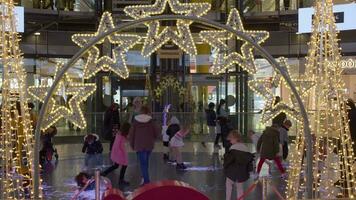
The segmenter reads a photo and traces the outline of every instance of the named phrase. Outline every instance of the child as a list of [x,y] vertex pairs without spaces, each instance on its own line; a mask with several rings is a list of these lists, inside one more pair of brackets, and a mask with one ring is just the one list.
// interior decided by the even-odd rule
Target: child
[[238,130],[234,130],[229,133],[227,138],[231,144],[230,150],[224,154],[224,173],[226,177],[226,200],[231,200],[232,188],[234,184],[236,184],[237,192],[237,198],[241,197],[243,193],[242,183],[248,180],[251,172],[253,168],[252,167],[253,155],[248,151],[248,147],[245,144],[241,143],[241,138],[240,134]]
[[[169,152],[172,152],[172,148],[170,147],[169,143],[173,137],[180,129],[180,123],[178,119],[174,116],[172,116],[169,122],[169,125],[166,131],[166,135],[168,136],[168,140],[167,143],[164,144],[167,145],[169,149]],[[174,162],[174,159],[173,159],[171,154],[168,153],[167,156],[167,160],[171,162]]]
[[115,129],[116,135],[115,140],[112,148],[111,155],[111,160],[112,160],[114,164],[110,167],[104,171],[102,172],[102,176],[105,176],[110,173],[116,169],[121,165],[121,168],[119,182],[120,185],[129,185],[129,182],[125,181],[124,178],[128,163],[128,156],[127,152],[125,148],[125,144],[127,141],[127,136],[131,127],[129,123],[125,123],[121,126],[120,131]]
[[283,124],[279,129],[280,135],[280,143],[282,146],[282,156],[283,160],[286,160],[288,156],[288,132],[291,127],[292,127],[292,122],[290,120],[286,120]]
[[176,169],[179,170],[184,170],[187,168],[184,164],[182,160],[182,157],[180,149],[184,146],[183,138],[189,133],[189,130],[187,126],[183,126],[172,138],[169,143],[177,163]]
[[[215,135],[216,133],[216,121],[217,117],[216,113],[214,109],[215,108],[215,104],[211,102],[210,104],[209,102],[208,109],[206,111],[207,127],[208,125],[209,135],[207,136]],[[202,142],[203,147],[206,147],[205,141]]]
[[[91,177],[88,173],[84,172],[80,172],[75,178],[75,180],[78,186],[78,188],[75,193],[75,194],[72,198],[72,200],[80,199],[93,200],[95,199],[95,181],[94,177]],[[106,191],[112,189],[112,186],[110,180],[106,178],[102,177],[100,177],[100,183],[101,181],[100,188],[100,193],[102,194]]]
[[168,134],[167,135],[168,123],[168,118],[169,110],[171,106],[171,104],[167,104],[169,105],[166,105],[163,111],[162,124],[162,139],[164,148],[163,159],[164,161],[168,161],[169,159],[169,140],[170,138]]
[[271,127],[266,127],[266,128],[262,135],[259,139],[257,146],[257,152],[260,153],[260,158],[259,162],[257,166],[257,175],[256,180],[266,159],[271,160],[273,159],[282,175],[283,178],[285,174],[285,171],[281,163],[281,161],[278,154],[279,154],[279,133],[278,128],[275,124]]
[[42,147],[42,148],[40,151],[40,164],[42,165],[48,162],[52,161],[52,156],[54,155],[56,159],[57,162],[58,160],[58,155],[57,150],[54,146],[53,141],[52,143],[52,138],[57,134],[57,130],[55,126],[51,126],[41,135]]
[[103,147],[100,141],[99,140],[99,136],[95,134],[89,134],[84,137],[84,143],[82,148],[82,152],[85,153],[86,153],[85,158],[85,166],[89,168],[90,169],[95,168],[95,166],[102,165],[102,157]]

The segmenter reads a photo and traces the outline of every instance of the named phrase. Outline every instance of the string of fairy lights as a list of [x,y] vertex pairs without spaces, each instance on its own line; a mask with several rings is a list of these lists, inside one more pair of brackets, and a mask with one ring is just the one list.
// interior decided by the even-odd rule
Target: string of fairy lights
[[[194,40],[189,27],[192,21],[186,20],[177,20],[176,26],[176,30],[173,29],[173,27],[166,27],[161,31],[160,25],[160,21],[155,21],[147,23],[148,31],[142,50],[142,55],[146,57],[150,56],[154,52],[155,52],[170,40],[186,53],[193,56],[197,54],[197,51]],[[129,6],[125,7],[124,12],[129,16],[137,20],[138,19],[146,18],[155,15],[159,15],[164,13],[166,9],[167,5],[169,5],[171,11],[175,14],[180,14],[188,16],[193,16],[200,17],[206,14],[210,10],[211,6],[209,3],[180,3],[179,0],[158,0],[152,5],[141,5]]]
[[[81,103],[85,101],[88,97],[94,93],[96,89],[96,85],[92,83],[77,83],[72,80],[71,79],[68,74],[65,74],[64,80],[63,78],[56,88],[55,94],[60,97],[63,97],[66,101],[68,105],[60,105],[54,97],[51,98],[44,121],[42,127],[42,131],[47,129],[56,123],[61,119],[64,118],[68,120],[76,126],[82,129],[86,128],[86,121],[81,108]],[[34,98],[43,103],[49,89],[51,85],[42,85],[38,86],[30,86],[28,89],[28,93]],[[63,63],[57,63],[56,72],[53,79],[57,79],[58,71],[65,65]]]
[[161,79],[163,80],[160,80],[159,84],[155,90],[154,91],[155,97],[158,99],[163,95],[164,91],[171,87],[172,88],[176,90],[180,97],[184,97],[185,94],[186,96],[187,91],[175,77],[171,76],[166,76]]
[[[236,39],[240,40],[244,42],[240,49],[241,53],[235,52],[229,52],[231,48],[225,42],[230,40],[235,39],[234,35],[225,30],[221,31],[214,30],[210,31],[201,31],[199,34],[203,41],[206,42],[213,47],[217,49],[218,53],[215,59],[212,67],[211,72],[216,75],[225,72],[225,70],[233,66],[238,65],[251,74],[256,74],[256,67],[254,61],[253,46],[247,42],[238,37]],[[234,30],[242,32],[260,45],[269,37],[269,33],[266,31],[253,31],[245,30],[240,16],[238,10],[234,8],[230,12],[226,25],[231,26]]]
[[[141,39],[141,37],[135,34],[124,34],[114,33],[104,38],[96,44],[102,44],[105,42],[115,46],[112,52],[113,55],[112,58],[106,55],[100,57],[100,49],[96,46],[92,46],[88,51],[85,64],[83,68],[83,79],[89,79],[94,76],[100,71],[111,71],[121,78],[125,79],[129,77],[129,72],[126,63],[126,55],[127,51],[135,46]],[[85,33],[74,34],[72,37],[72,41],[80,47],[83,48],[87,44],[94,38],[108,31],[115,28],[115,26],[110,12],[104,12],[102,16],[96,33],[88,34],[90,33]]]
[[26,75],[24,70],[22,54],[19,47],[20,38],[16,30],[16,22],[14,14],[14,2],[11,0],[0,0],[0,26],[1,54],[3,79],[2,86],[1,124],[0,145],[1,171],[0,180],[0,199],[4,199],[9,200],[14,199],[34,199],[33,172],[33,129],[30,115],[27,103],[26,92]]

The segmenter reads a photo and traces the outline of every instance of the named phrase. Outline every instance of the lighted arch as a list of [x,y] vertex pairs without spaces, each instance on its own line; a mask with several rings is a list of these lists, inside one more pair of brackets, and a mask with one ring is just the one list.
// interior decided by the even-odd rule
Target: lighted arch
[[[312,193],[312,141],[309,123],[308,115],[302,100],[293,82],[286,71],[279,64],[267,51],[247,35],[240,31],[237,31],[231,27],[208,19],[191,16],[171,15],[160,15],[140,19],[133,21],[124,23],[119,25],[115,28],[108,31],[98,36],[93,39],[73,56],[58,73],[58,75],[54,81],[48,92],[39,114],[35,132],[35,147],[34,151],[39,153],[40,141],[40,136],[41,128],[49,101],[56,87],[69,68],[77,62],[82,56],[89,51],[91,47],[98,43],[109,35],[129,29],[145,23],[156,21],[179,20],[187,20],[220,30],[225,30],[244,40],[253,46],[271,65],[276,71],[278,71],[285,80],[287,84],[290,88],[293,95],[295,96],[297,104],[299,107],[301,117],[303,118],[304,130],[307,146],[307,182],[306,186],[308,195]],[[39,198],[39,154],[35,153],[34,164],[35,162],[34,175],[35,198]]]

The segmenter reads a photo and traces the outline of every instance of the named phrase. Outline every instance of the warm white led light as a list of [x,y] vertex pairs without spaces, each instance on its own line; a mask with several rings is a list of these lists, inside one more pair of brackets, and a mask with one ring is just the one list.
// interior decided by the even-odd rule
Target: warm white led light
[[[234,35],[224,30],[215,30],[211,31],[201,31],[199,34],[203,41],[208,43],[213,47],[218,49],[218,55],[214,61],[211,71],[215,75],[226,72],[224,71],[236,64],[238,65],[251,74],[256,74],[256,67],[254,61],[253,46],[246,41],[241,38],[237,37],[237,39],[244,42],[240,49],[241,53],[233,52],[229,53],[231,50],[226,43],[226,41],[234,39]],[[234,8],[231,11],[228,17],[227,25],[232,27],[234,29],[243,33],[259,44],[263,43],[269,36],[269,33],[266,31],[249,31],[244,29],[238,10]]]
[[[315,196],[321,199],[352,198],[356,193],[354,158],[354,154],[352,146],[345,100],[345,86],[342,77],[342,67],[338,36],[334,17],[332,0],[315,1],[315,12],[313,19],[313,29],[309,46],[308,56],[306,58],[306,72],[300,79],[293,81],[300,86],[299,92],[303,95],[304,103],[308,108],[310,123],[310,128],[312,132],[313,142],[313,164],[313,192]],[[306,165],[302,162],[305,150],[305,145],[303,132],[301,127],[297,135],[297,139],[294,143],[290,160],[289,176],[286,193],[287,199],[300,199],[307,197],[297,195],[305,193]],[[309,87],[309,91],[305,92]],[[334,183],[338,183],[337,187]]]
[[[14,13],[14,4],[13,0],[0,0],[0,33],[0,39],[2,42],[0,48],[3,82],[2,80],[1,94],[2,98],[1,105],[0,152],[0,166],[1,170],[0,177],[0,199],[8,200],[27,199],[34,199],[34,174],[33,170],[35,166],[33,160],[34,154],[39,152],[33,152],[34,147],[33,138],[33,127],[35,117],[31,118],[27,102],[26,85],[26,74],[23,64],[23,55],[19,47],[20,37],[16,31],[16,19]],[[38,197],[42,199],[42,194]]]
[[[141,37],[137,35],[131,34],[124,34],[114,33],[104,38],[96,44],[103,44],[107,39],[111,45],[112,44],[116,46],[112,51],[113,57],[106,56],[100,57],[100,53],[99,49],[95,46],[91,47],[88,52],[85,65],[83,71],[83,75],[84,79],[88,79],[92,77],[101,70],[106,71],[112,71],[117,75],[125,79],[129,77],[129,71],[126,64],[126,52],[140,42]],[[107,12],[104,12],[101,18],[99,26],[97,32],[92,34],[74,34],[72,37],[72,41],[78,45],[78,46],[83,47],[87,44],[94,38],[110,30],[115,28],[111,13]]]
[[[144,43],[142,51],[142,55],[146,57],[150,56],[154,52],[156,51],[169,41],[171,41],[175,44],[181,49],[188,54],[193,56],[197,54],[196,46],[189,27],[192,22],[185,20],[177,20],[176,29],[174,29],[171,27],[165,27],[162,31],[161,29],[159,21],[155,21],[147,23],[148,31],[147,36]],[[155,15],[163,14],[168,4],[172,12],[175,14],[200,17],[206,14],[210,9],[211,5],[208,3],[180,3],[179,0],[158,0],[152,5],[143,5],[127,6],[124,10],[127,15],[135,19],[139,19],[149,17]]]
[[[81,103],[85,101],[88,97],[94,93],[96,89],[96,85],[92,83],[74,83],[66,73],[64,79],[57,85],[55,94],[59,91],[64,91],[64,95],[69,98],[67,101],[67,106],[63,105],[58,105],[54,97],[52,97],[49,104],[47,109],[46,116],[44,119],[43,125],[40,129],[45,130],[51,126],[56,123],[61,119],[64,118],[68,120],[78,127],[82,129],[86,128],[86,120],[80,107]],[[47,95],[50,85],[42,85],[40,86],[32,86],[28,88],[28,93],[34,98],[43,103]],[[56,69],[55,80],[57,76],[57,72],[63,67],[63,63],[58,63]]]

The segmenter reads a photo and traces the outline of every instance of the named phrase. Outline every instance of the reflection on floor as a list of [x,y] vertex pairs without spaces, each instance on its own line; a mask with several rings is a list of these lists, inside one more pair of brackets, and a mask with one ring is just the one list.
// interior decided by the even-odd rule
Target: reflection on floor
[[[193,142],[188,142],[183,150],[183,157],[185,161],[189,163],[190,168],[186,171],[176,171],[175,166],[164,163],[162,157],[162,145],[157,144],[154,152],[152,153],[150,165],[150,174],[152,181],[165,180],[179,180],[189,184],[205,194],[212,200],[221,200],[225,199],[225,178],[222,169],[222,150],[218,151],[214,150],[213,145],[209,143],[207,148],[202,147],[201,143]],[[47,165],[44,170],[43,178],[44,192],[46,199],[70,199],[76,187],[74,180],[74,176],[83,170],[84,156],[81,152],[81,144],[56,145],[60,156],[58,163],[55,165]],[[120,188],[125,194],[129,194],[139,186],[141,179],[137,162],[136,156],[133,152],[129,152],[129,166],[126,175],[126,180],[130,181],[130,186],[124,188]],[[282,194],[285,187],[285,182],[280,179],[278,172],[273,171],[274,175],[272,179],[273,183]],[[107,176],[111,179],[113,186],[118,188],[119,169]],[[256,190],[249,195],[246,199],[261,199],[261,186],[257,186]],[[110,164],[108,157],[108,147],[106,144],[104,147],[106,151],[104,152],[106,165]],[[251,177],[244,185],[245,191],[254,182]],[[278,199],[278,197],[270,190],[268,199]]]

